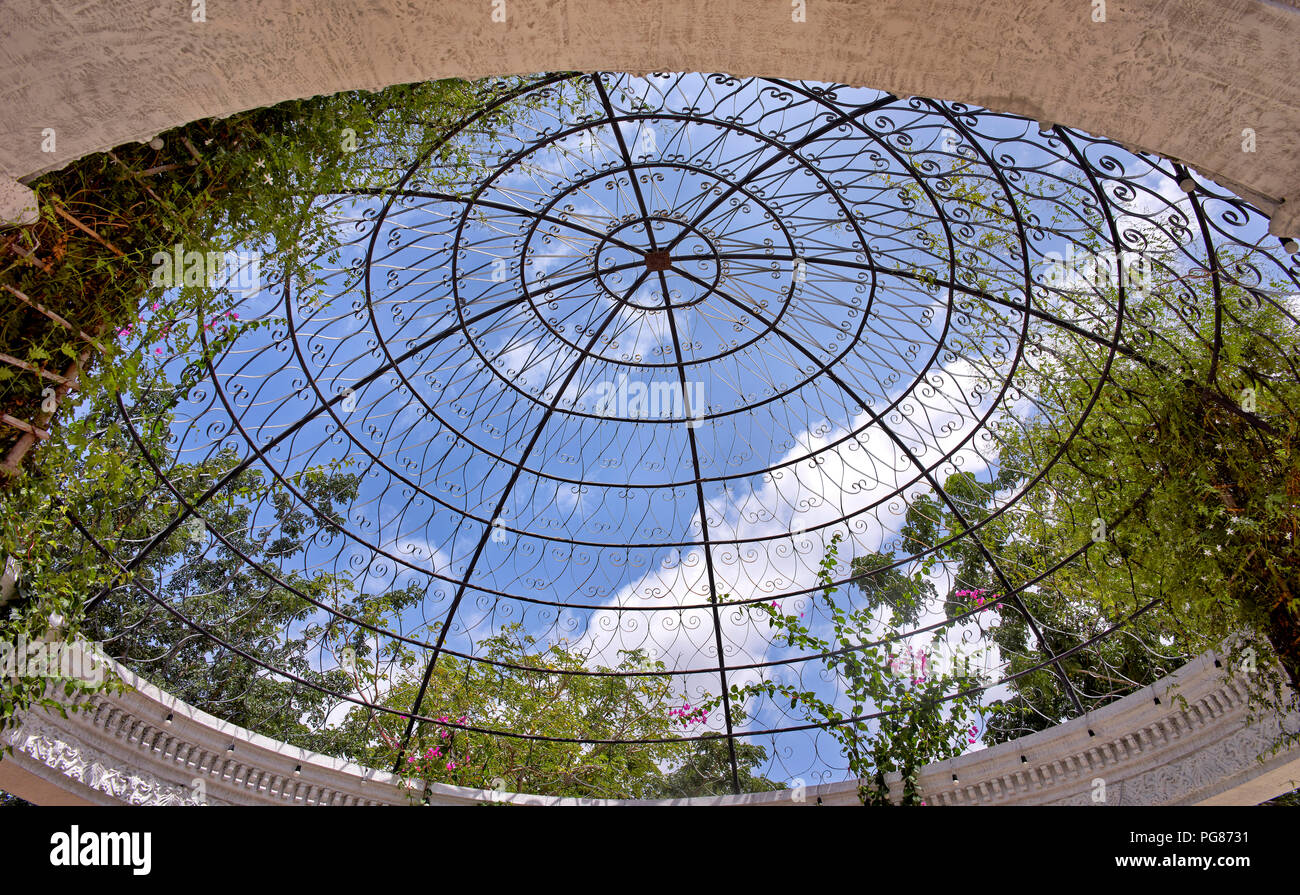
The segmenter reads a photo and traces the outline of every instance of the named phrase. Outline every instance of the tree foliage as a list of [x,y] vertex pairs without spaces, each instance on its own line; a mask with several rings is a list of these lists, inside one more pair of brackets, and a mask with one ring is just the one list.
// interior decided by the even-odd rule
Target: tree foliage
[[[279,718],[269,732],[307,737],[319,698],[307,687],[269,681],[256,662],[231,651],[213,656],[161,606],[171,599],[197,619],[237,619],[232,638],[250,655],[309,673],[291,635],[274,647],[275,632],[290,630],[310,611],[302,596],[346,587],[343,581],[291,579],[268,589],[239,568],[239,553],[268,563],[288,557],[331,528],[327,511],[354,485],[340,469],[311,472],[306,486],[325,512],[308,519],[255,472],[243,475],[210,506],[230,537],[204,555],[183,531],[174,532],[137,571],[139,584],[158,588],[158,604],[127,594],[129,577],[91,543],[141,548],[185,508],[138,459],[143,453],[164,469],[173,468],[169,408],[207,375],[209,363],[242,332],[268,325],[268,320],[238,320],[229,289],[213,281],[167,288],[155,281],[155,256],[179,243],[187,254],[251,250],[263,255],[262,277],[271,283],[310,282],[318,265],[338,260],[335,204],[349,195],[389,187],[414,158],[433,152],[448,186],[483,162],[466,147],[437,142],[452,123],[480,110],[487,92],[511,89],[510,78],[490,85],[450,80],[319,97],[185,125],[153,141],[90,156],[32,182],[40,204],[40,221],[5,236],[0,272],[0,349],[39,371],[0,364],[0,411],[45,425],[52,434],[38,449],[20,453],[23,475],[9,476],[0,509],[0,562],[20,569],[16,601],[0,620],[0,638],[74,638],[80,631],[85,600],[107,589],[121,617],[94,623],[131,658],[158,662],[159,684],[229,717],[236,693],[245,704],[232,715],[250,722]],[[45,694],[43,677],[6,679],[0,698],[0,727],[29,705],[60,706]],[[237,460],[219,455],[185,470],[195,488],[179,496],[190,502]],[[273,501],[280,540],[264,546],[246,525],[252,505]],[[51,417],[42,369],[79,380]],[[148,347],[158,344],[189,363],[173,380]],[[0,426],[0,457],[13,451],[19,432]],[[499,116],[480,122],[486,138],[506,121]],[[209,681],[212,661],[224,672],[222,681]],[[94,688],[68,680],[68,692]],[[400,595],[379,595],[380,601],[401,602]]]
[[[752,699],[779,701],[821,727],[838,742],[852,774],[859,782],[859,796],[867,805],[920,804],[919,771],[929,762],[959,756],[970,736],[970,724],[978,704],[979,672],[968,667],[941,668],[927,660],[932,651],[906,645],[904,623],[922,603],[927,584],[919,572],[910,577],[894,572],[886,589],[868,584],[868,596],[880,601],[857,609],[836,600],[832,576],[842,535],[833,535],[819,572],[822,599],[829,617],[829,634],[819,633],[799,616],[783,613],[775,603],[760,607],[779,641],[817,659],[837,688],[839,698],[774,676],[731,689],[732,704],[743,705]],[[902,793],[890,793],[885,777],[897,771],[902,777]],[[885,618],[879,607],[892,601],[898,605]]]
[[[583,798],[653,798],[670,791],[678,795],[708,794],[711,790],[710,768],[697,763],[708,747],[691,748],[679,738],[694,734],[704,719],[676,697],[663,663],[638,650],[620,651],[614,665],[601,664],[591,652],[562,643],[539,644],[516,622],[482,643],[476,652],[482,660],[472,662],[446,655],[439,657],[425,695],[423,712],[441,723],[419,722],[408,748],[402,749],[406,718],[421,683],[423,663],[415,652],[398,649],[391,664],[363,652],[352,661],[359,692],[367,692],[371,702],[394,710],[387,712],[357,707],[349,715],[346,723],[366,745],[360,758],[377,766],[389,766],[401,755],[406,776],[414,781]],[[765,757],[761,750],[748,756],[756,761]]]

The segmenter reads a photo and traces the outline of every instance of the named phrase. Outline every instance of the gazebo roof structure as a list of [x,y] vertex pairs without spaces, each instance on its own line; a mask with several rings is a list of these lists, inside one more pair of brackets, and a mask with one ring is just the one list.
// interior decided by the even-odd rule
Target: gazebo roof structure
[[[330,692],[340,703],[402,718],[404,752],[421,726],[440,722],[430,685],[446,662],[526,677],[626,677],[663,682],[685,702],[711,705],[680,737],[727,739],[733,784],[740,787],[735,743],[764,744],[773,777],[832,781],[844,772],[828,727],[881,723],[873,709],[844,705],[840,719],[817,722],[775,701],[734,704],[732,688],[770,677],[843,699],[823,660],[773,636],[769,609],[826,625],[826,586],[856,609],[891,572],[923,577],[934,590],[903,633],[880,635],[894,649],[935,641],[983,653],[986,700],[1005,698],[1015,679],[1046,669],[1077,717],[1169,672],[1181,662],[1146,640],[1148,677],[1085,690],[1064,669],[1086,655],[1106,666],[1106,647],[1156,604],[1065,626],[1032,610],[1025,598],[1048,599],[1059,571],[1084,569],[1105,537],[1033,546],[1051,554],[1039,567],[1007,560],[1059,459],[1087,419],[1117,361],[1144,357],[1162,314],[1234,320],[1240,298],[1293,315],[1294,261],[1256,208],[1180,164],[1063,126],[972,106],[842,85],[715,74],[561,74],[498,81],[475,113],[412,159],[375,155],[386,182],[329,200],[339,246],[309,275],[225,283],[231,299],[197,349],[179,355],[149,343],[161,380],[180,385],[174,404],[120,401],[120,423],[140,447],[141,471],[179,508],[142,542],[94,543],[105,559],[141,576],[91,599],[112,650],[144,674],[166,670],[173,646],[135,636],[162,617],[213,654],[241,657],[264,674],[321,688],[305,671],[335,668],[348,641],[380,656],[400,649],[418,658],[409,703],[396,704],[355,688]],[[192,609],[216,558],[302,611],[296,624],[245,641],[244,604]],[[584,666],[556,671],[499,659],[491,647],[510,631],[584,655]],[[1084,394],[1054,403],[1038,399],[1055,351],[1068,342],[1089,360]],[[989,648],[985,602],[1028,629],[1024,657]],[[493,738],[557,739],[484,717],[456,725]],[[358,597],[405,593],[402,608],[379,622],[356,611]],[[943,515],[930,543],[904,533],[917,507]],[[248,550],[249,539],[307,544],[278,562]],[[1032,429],[1051,432],[1059,449],[1007,451]],[[146,430],[168,430],[173,459],[144,450]],[[1088,531],[1088,508],[1060,506],[1056,522]],[[988,568],[988,581],[970,582],[953,544]],[[953,609],[947,593],[979,585],[980,604]],[[321,500],[324,474],[349,476],[349,488]],[[622,743],[573,731],[557,738],[592,746]],[[194,536],[189,553],[158,552],[183,532]],[[321,593],[308,585],[322,575],[349,587]],[[195,468],[222,470],[194,488]]]

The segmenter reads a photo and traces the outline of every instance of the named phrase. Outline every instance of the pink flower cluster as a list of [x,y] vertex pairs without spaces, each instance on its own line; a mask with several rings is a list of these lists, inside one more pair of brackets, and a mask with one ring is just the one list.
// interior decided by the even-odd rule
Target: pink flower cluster
[[[224,320],[239,321],[239,313],[232,311],[226,311],[225,313],[213,317],[211,321],[205,325],[207,330],[213,330]],[[131,323],[119,329],[116,334],[119,339],[128,337],[134,334],[136,323],[143,323],[143,318],[138,318],[135,323]],[[166,323],[160,330],[160,335],[166,337],[170,335],[171,325]],[[157,301],[150,304],[149,309],[156,312],[159,308]],[[155,355],[162,355],[165,350],[161,347],[155,347],[154,351]],[[230,328],[226,325],[222,325],[220,331],[224,334]]]
[[693,708],[689,703],[685,703],[681,708],[669,709],[668,714],[670,718],[677,718],[682,727],[685,728],[698,724],[704,723],[707,719],[707,712],[702,708]]
[[890,654],[889,666],[891,673],[898,674],[906,670],[910,673],[911,684],[914,686],[926,682],[925,669],[929,656],[924,649],[913,650],[909,645],[899,654]]
[[[446,739],[452,732],[446,728],[442,728],[439,732],[439,737]],[[446,723],[450,723],[450,717],[444,714],[443,716],[439,716],[438,721]],[[461,715],[456,723],[463,726],[466,722],[466,715]]]
[[981,611],[991,608],[995,608],[1001,611],[1002,604],[998,603],[994,603],[1000,596],[983,589],[972,589],[970,590],[960,590],[955,592],[955,597],[971,599],[978,607],[981,607]]
[[[427,768],[423,766],[423,762],[431,762],[444,757],[442,744],[428,748],[421,756],[410,756],[407,760],[408,764],[417,765],[412,770],[418,774],[425,773],[433,768]],[[446,771],[453,771],[460,765],[454,760],[449,760],[445,765]],[[439,731],[439,737],[444,740],[451,735],[452,731],[442,727]],[[445,723],[452,723],[449,715],[441,715],[435,720]],[[464,726],[467,721],[467,716],[461,715],[455,723]],[[446,757],[451,758],[448,754]]]
[[978,736],[978,729],[976,725],[972,724],[970,728],[968,729],[967,734],[968,743],[973,745],[977,742]]
[[[222,320],[222,315],[218,315],[211,320],[205,327],[210,330],[214,329],[218,322]],[[227,311],[224,316],[226,319],[238,321],[239,317],[238,313],[231,311]],[[223,326],[222,330],[223,332],[227,329]]]
[[[442,757],[441,746],[428,748],[422,757],[426,760],[430,760]],[[408,763],[414,764],[417,760],[417,756],[412,756],[408,758]]]

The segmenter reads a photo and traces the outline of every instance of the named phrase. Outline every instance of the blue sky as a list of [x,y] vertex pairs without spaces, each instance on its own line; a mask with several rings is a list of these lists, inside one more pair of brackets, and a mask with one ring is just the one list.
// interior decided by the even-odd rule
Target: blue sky
[[[319,282],[239,297],[240,318],[271,323],[243,332],[215,368],[249,435],[263,443],[326,401],[353,389],[272,451],[265,464],[283,476],[335,462],[363,475],[359,498],[347,510],[349,536],[309,548],[298,572],[348,570],[366,593],[414,583],[427,591],[423,605],[394,622],[400,633],[429,640],[468,576],[445,646],[466,655],[506,624],[519,622],[542,642],[565,640],[609,665],[619,649],[646,648],[682,674],[676,681],[692,703],[719,684],[709,581],[734,600],[782,600],[784,611],[806,611],[824,546],[836,531],[848,538],[837,575],[855,554],[890,549],[922,468],[940,480],[960,468],[986,479],[997,469],[996,451],[979,433],[982,418],[1028,409],[998,395],[1022,338],[1023,315],[917,279],[923,274],[972,288],[969,267],[984,270],[986,288],[1007,304],[1028,298],[1015,228],[943,197],[939,180],[958,165],[994,202],[1024,182],[1001,183],[982,162],[981,152],[1013,157],[1038,190],[1060,188],[1059,204],[1016,194],[1032,253],[1033,301],[1105,337],[1114,321],[1082,314],[1068,294],[1040,288],[1043,257],[1078,241],[1088,225],[1080,212],[1066,147],[1041,138],[1034,122],[981,114],[963,136],[928,105],[897,100],[800,145],[835,112],[884,101],[875,90],[839,87],[832,103],[812,86],[696,76],[605,80],[618,131],[594,91],[567,94],[576,107],[558,118],[549,105],[517,117],[508,135],[463,134],[458,138],[484,166],[448,172],[430,164],[412,174],[391,206],[372,196],[343,201],[334,209],[345,246]],[[704,398],[703,421],[693,430],[677,412],[630,419],[600,415],[602,383],[670,390],[684,381]],[[1103,151],[1121,159],[1139,194],[1112,201],[1163,220],[1188,204],[1169,176],[1134,155],[1075,136],[1095,165]],[[180,459],[191,463],[227,443],[248,449],[209,387],[174,423]],[[723,661],[737,666],[774,658],[766,624],[751,611],[732,607],[722,613]],[[822,734],[783,736],[773,775],[793,779],[836,766]],[[639,222],[644,202],[657,246],[676,241],[668,282],[671,324],[657,276],[644,276],[639,256],[651,239]],[[755,705],[753,724],[781,726],[802,718]],[[635,161],[635,185],[624,166],[620,140]],[[1236,238],[1263,235],[1253,218]],[[260,504],[257,525],[270,525],[270,508]],[[173,377],[183,359],[164,360]]]

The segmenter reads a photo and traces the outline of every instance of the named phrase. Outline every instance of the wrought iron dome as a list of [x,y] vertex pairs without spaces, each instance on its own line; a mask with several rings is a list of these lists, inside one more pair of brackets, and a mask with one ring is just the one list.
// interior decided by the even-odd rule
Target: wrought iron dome
[[[838,85],[699,74],[565,74],[499,82],[484,95],[482,111],[432,139],[415,159],[375,147],[376,184],[329,200],[339,244],[308,277],[299,271],[232,295],[195,350],[156,356],[159,375],[182,387],[171,405],[122,396],[122,427],[140,446],[150,426],[169,431],[172,458],[141,449],[141,475],[174,512],[157,517],[148,537],[94,545],[133,576],[90,602],[109,651],[212,712],[240,718],[243,697],[269,678],[329,693],[341,711],[360,706],[399,723],[401,749],[444,713],[434,694],[440,666],[555,679],[614,677],[664,683],[686,704],[716,704],[704,719],[673,728],[670,738],[726,737],[732,785],[740,787],[736,743],[765,747],[755,772],[775,780],[840,778],[845,764],[826,726],[880,723],[872,707],[843,705],[842,719],[817,724],[783,700],[731,701],[731,687],[772,677],[843,700],[821,659],[780,641],[764,606],[825,624],[822,563],[834,535],[842,538],[828,574],[843,605],[861,609],[889,572],[920,573],[935,589],[896,646],[942,638],[972,650],[986,643],[990,615],[949,595],[975,587],[1027,625],[1022,650],[994,649],[977,693],[1034,703],[1033,691],[1008,685],[1039,670],[1055,674],[1063,703],[1032,707],[1047,724],[1083,712],[1177,667],[1183,655],[1133,628],[1150,603],[1106,616],[1039,612],[1061,570],[1083,571],[1098,549],[1090,509],[1027,500],[1051,491],[1053,467],[1105,388],[1111,366],[1152,346],[1158,319],[1210,320],[1296,292],[1296,270],[1250,205],[1174,163],[1072,130],[952,103]],[[337,674],[344,646],[381,658],[403,649],[410,657],[400,705]],[[1033,542],[1032,518],[1049,511],[1079,522],[1077,544],[1038,543],[1038,564],[1009,562],[1009,544]],[[493,651],[505,632],[573,650],[584,664],[546,669]],[[544,733],[486,716],[448,722],[492,737],[619,745],[621,737]],[[168,671],[196,650],[218,668],[249,668],[240,681],[178,679]],[[902,533],[910,509],[925,504],[949,520],[928,544]],[[1048,373],[1062,342],[1084,347],[1094,369]],[[1008,439],[1044,424],[1060,444],[1007,452]],[[1106,650],[1118,639],[1141,646],[1147,664],[1120,666]],[[1086,388],[1045,400],[1041,389],[1072,371]],[[1067,672],[1085,658],[1111,673],[1094,687]],[[364,609],[367,598],[400,592],[387,616]],[[355,476],[353,489],[330,495],[325,473]],[[970,580],[970,556],[983,561],[986,578]],[[277,623],[249,626],[264,606]]]

